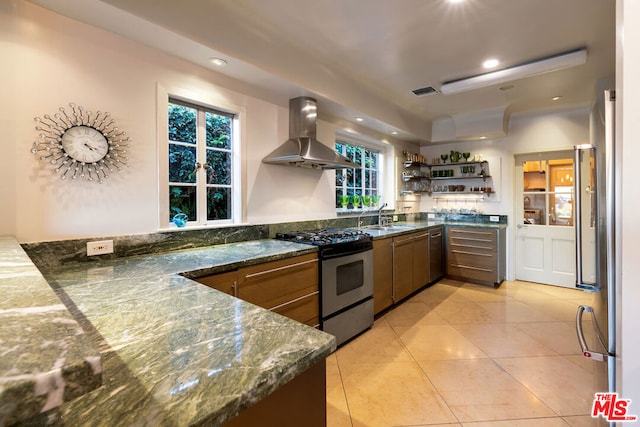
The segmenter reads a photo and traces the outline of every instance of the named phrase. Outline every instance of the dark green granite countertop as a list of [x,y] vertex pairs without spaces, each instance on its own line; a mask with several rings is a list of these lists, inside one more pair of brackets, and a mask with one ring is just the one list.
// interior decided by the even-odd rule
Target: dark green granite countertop
[[99,352],[74,318],[68,311],[14,238],[0,237],[0,339],[0,426],[8,425],[18,421],[38,417],[40,413],[48,411],[99,387],[102,381],[102,364]]
[[[333,336],[263,309],[190,280],[179,273],[190,273],[193,277],[317,251],[316,247],[272,240],[261,240],[218,246],[41,270],[44,277],[101,351],[104,386],[61,406],[50,418],[54,425],[220,425],[323,359],[336,349]],[[24,348],[35,355],[38,351],[35,343]]]
[[506,228],[506,224],[492,223],[462,222],[433,220],[427,220],[423,221],[401,222],[392,223],[389,228],[385,230],[381,230],[365,226],[361,229],[372,236],[374,240],[393,237],[417,231],[428,229],[439,226],[454,227],[492,228],[499,229]]
[[[0,412],[0,426],[48,410],[46,422],[52,425],[220,425],[335,351],[335,337],[207,287],[189,279],[316,251],[317,247],[273,240],[260,240],[44,269],[41,275],[13,238],[0,238],[0,286],[5,297],[0,303]],[[430,220],[392,224],[402,226],[385,230],[364,229],[377,240],[442,225],[455,226],[501,228],[504,224],[468,223]],[[60,392],[58,371],[65,379],[64,395]],[[99,387],[101,371],[103,386]]]

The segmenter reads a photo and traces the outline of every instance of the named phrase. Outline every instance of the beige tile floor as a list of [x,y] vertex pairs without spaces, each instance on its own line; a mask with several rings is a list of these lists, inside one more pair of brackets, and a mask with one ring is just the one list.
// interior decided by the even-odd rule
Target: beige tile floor
[[589,426],[595,425],[589,414],[593,398],[592,363],[581,356],[575,333],[574,319],[577,305],[590,302],[588,296],[581,291],[523,282],[505,282],[497,289],[444,279],[377,318],[371,329],[340,348],[327,359],[327,415],[329,427],[390,426],[532,427]]

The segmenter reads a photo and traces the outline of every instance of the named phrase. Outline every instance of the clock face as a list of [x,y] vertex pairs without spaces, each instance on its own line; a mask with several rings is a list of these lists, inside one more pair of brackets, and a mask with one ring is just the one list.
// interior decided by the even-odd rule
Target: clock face
[[102,133],[96,129],[88,126],[78,125],[70,128],[62,135],[61,142],[62,148],[68,156],[77,161],[83,163],[95,163],[103,159],[107,154],[109,150],[109,144],[106,137]]

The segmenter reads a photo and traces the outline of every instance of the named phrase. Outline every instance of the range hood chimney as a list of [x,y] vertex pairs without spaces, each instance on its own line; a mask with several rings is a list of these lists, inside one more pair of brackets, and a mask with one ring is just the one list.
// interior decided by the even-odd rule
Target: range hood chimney
[[356,164],[327,146],[316,140],[317,101],[313,98],[307,97],[298,97],[289,100],[289,139],[263,159],[263,163],[320,169],[360,168]]

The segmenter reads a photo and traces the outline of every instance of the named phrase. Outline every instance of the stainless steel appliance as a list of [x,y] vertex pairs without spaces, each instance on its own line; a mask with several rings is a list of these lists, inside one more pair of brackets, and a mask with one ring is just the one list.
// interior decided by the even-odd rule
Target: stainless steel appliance
[[443,227],[437,227],[429,230],[429,262],[430,266],[429,273],[429,282],[431,283],[440,278],[444,275],[443,262]]
[[[609,90],[604,90],[592,110],[590,117],[591,144],[575,146],[575,189],[576,275],[576,286],[591,293],[593,298],[590,304],[580,306],[577,311],[576,324],[578,338],[584,356],[593,360],[597,392],[616,392],[618,388],[616,382],[616,363],[619,363],[616,349],[619,326],[616,320],[616,277],[617,273],[616,256],[616,200],[615,195],[618,191],[615,166],[616,144],[614,131],[615,93]],[[610,425],[603,417],[598,417],[599,425]],[[584,335],[593,337],[589,342]],[[587,328],[591,329],[585,334]]]
[[324,169],[359,168],[353,161],[336,152],[316,139],[317,101],[309,96],[290,99],[289,122],[289,139],[263,159],[264,163],[289,166]]
[[320,326],[322,330],[336,336],[338,346],[372,326],[374,317],[373,300],[373,249],[372,236],[359,230],[337,229],[309,231],[276,234],[276,239],[285,240],[319,246],[320,270]]

